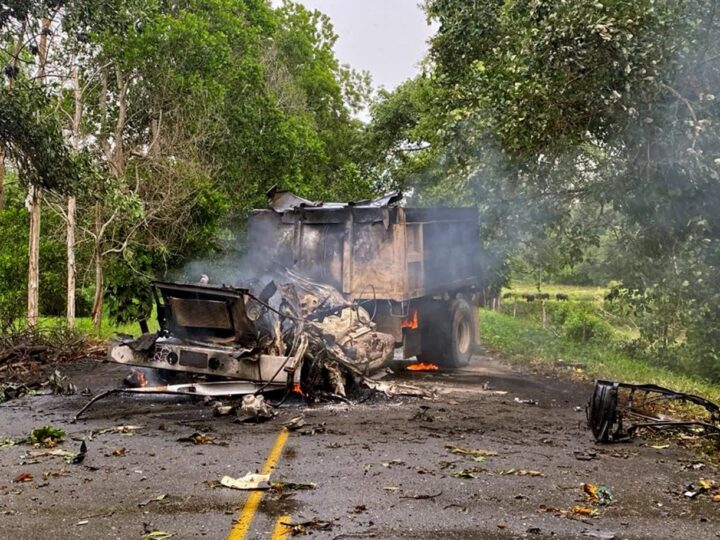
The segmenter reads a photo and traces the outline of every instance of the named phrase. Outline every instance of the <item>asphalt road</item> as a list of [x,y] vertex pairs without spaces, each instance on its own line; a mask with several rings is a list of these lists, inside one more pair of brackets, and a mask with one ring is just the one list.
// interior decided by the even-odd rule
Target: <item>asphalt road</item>
[[[432,402],[411,398],[370,400],[358,405],[332,404],[308,407],[300,403],[289,404],[276,419],[260,425],[236,424],[231,417],[213,417],[210,407],[186,397],[114,397],[99,402],[75,425],[68,421],[88,397],[32,396],[0,405],[0,437],[21,437],[43,423],[64,428],[69,436],[60,448],[76,451],[84,438],[89,448],[83,464],[73,465],[56,456],[30,457],[28,444],[0,448],[0,537],[13,539],[60,538],[102,538],[139,539],[150,530],[170,532],[174,538],[270,538],[286,529],[277,522],[306,523],[313,538],[412,538],[416,539],[537,538],[673,538],[720,538],[720,506],[705,495],[692,500],[682,496],[686,486],[700,478],[716,478],[716,472],[706,463],[700,471],[689,466],[698,459],[672,441],[669,448],[656,449],[641,439],[625,445],[597,446],[584,424],[584,407],[591,390],[590,386],[515,370],[489,357],[476,357],[470,367],[460,371],[407,374],[403,378],[438,389],[439,397]],[[236,477],[273,465],[272,482],[315,482],[315,489],[249,492],[213,486],[225,475]],[[79,386],[97,391],[118,385],[126,369],[105,363],[87,362],[63,368]],[[587,504],[581,486],[584,481],[607,486],[614,496],[613,504],[597,507],[598,517],[576,516],[570,509]],[[280,436],[283,422],[303,412],[307,423],[304,429]],[[476,462],[472,457],[452,453],[448,445],[498,453]],[[195,444],[177,440],[199,432],[209,435],[215,444]],[[500,474],[511,469],[540,472],[542,476]],[[141,426],[126,433],[100,430],[123,425]],[[13,482],[23,472],[33,476],[28,482]],[[515,400],[537,400],[537,406]]]

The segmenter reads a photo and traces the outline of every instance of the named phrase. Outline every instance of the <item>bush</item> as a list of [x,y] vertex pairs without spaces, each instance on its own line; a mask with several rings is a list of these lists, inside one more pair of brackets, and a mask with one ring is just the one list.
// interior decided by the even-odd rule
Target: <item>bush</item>
[[575,310],[569,312],[562,325],[562,330],[565,337],[571,340],[581,342],[589,341],[593,339],[606,338],[611,335],[611,329],[609,324],[598,316],[583,310]]

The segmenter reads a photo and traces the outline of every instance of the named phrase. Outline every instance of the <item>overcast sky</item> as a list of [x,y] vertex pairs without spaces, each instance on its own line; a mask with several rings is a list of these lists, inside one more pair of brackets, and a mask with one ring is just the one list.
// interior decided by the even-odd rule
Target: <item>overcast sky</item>
[[[339,37],[335,47],[336,56],[342,64],[348,64],[354,69],[370,71],[375,89],[381,86],[392,90],[400,83],[418,73],[418,65],[427,51],[426,41],[432,33],[432,28],[427,24],[424,13],[418,4],[420,0],[298,0],[310,9],[316,9],[329,16]],[[280,0],[273,0],[273,4],[278,5]]]

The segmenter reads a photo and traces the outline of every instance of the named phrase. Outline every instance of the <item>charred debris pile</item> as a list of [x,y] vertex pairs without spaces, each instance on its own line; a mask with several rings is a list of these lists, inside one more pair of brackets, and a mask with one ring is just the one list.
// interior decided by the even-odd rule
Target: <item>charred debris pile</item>
[[[156,370],[165,384],[121,390],[136,393],[175,393],[210,396],[259,395],[268,392],[287,395],[294,391],[309,401],[346,398],[352,391],[367,388],[389,395],[431,396],[430,392],[415,386],[378,380],[370,376],[387,367],[393,357],[395,345],[394,336],[378,331],[373,321],[372,302],[348,302],[336,289],[286,269],[264,279],[254,279],[240,287],[154,283],[153,289],[158,305],[159,332],[145,334],[136,339],[128,338],[111,343],[109,353],[111,359],[117,362]],[[141,377],[140,384],[147,384],[147,378]]]
[[99,357],[105,354],[105,344],[94,343],[81,333],[62,329],[22,329],[11,327],[0,331],[0,402],[20,397],[30,393],[73,393],[75,389],[56,369],[58,365],[89,357]]

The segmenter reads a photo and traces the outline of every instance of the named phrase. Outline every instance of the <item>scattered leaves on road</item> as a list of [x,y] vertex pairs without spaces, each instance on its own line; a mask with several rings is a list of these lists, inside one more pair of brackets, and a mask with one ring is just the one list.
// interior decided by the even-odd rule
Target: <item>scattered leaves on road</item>
[[62,441],[66,434],[64,430],[59,428],[55,428],[49,425],[45,425],[41,427],[33,429],[27,438],[22,441],[34,445],[42,445],[48,448],[56,447]]
[[13,482],[16,483],[22,483],[29,482],[33,481],[33,476],[31,473],[27,472],[21,472],[14,478]]
[[453,454],[469,456],[474,458],[483,457],[481,458],[497,456],[499,454],[494,451],[482,449],[473,449],[451,445],[444,446]]
[[138,503],[138,507],[144,507],[154,502],[158,502],[163,500],[167,498],[168,494],[161,494],[142,501]]
[[610,490],[605,486],[600,486],[590,483],[583,483],[582,486],[583,491],[587,496],[589,500],[593,504],[606,505],[611,503],[613,500],[613,496]]
[[532,477],[545,477],[544,472],[535,470],[519,469],[511,468],[504,470],[500,471],[499,475],[527,476]]
[[152,530],[142,536],[142,540],[164,540],[173,536],[173,534],[165,531],[157,530]]
[[451,473],[452,478],[458,478],[473,479],[477,478],[475,475],[475,469],[460,469]]
[[211,436],[200,432],[196,432],[187,437],[182,437],[177,439],[178,442],[188,442],[197,445],[205,445],[214,444],[214,438]]

